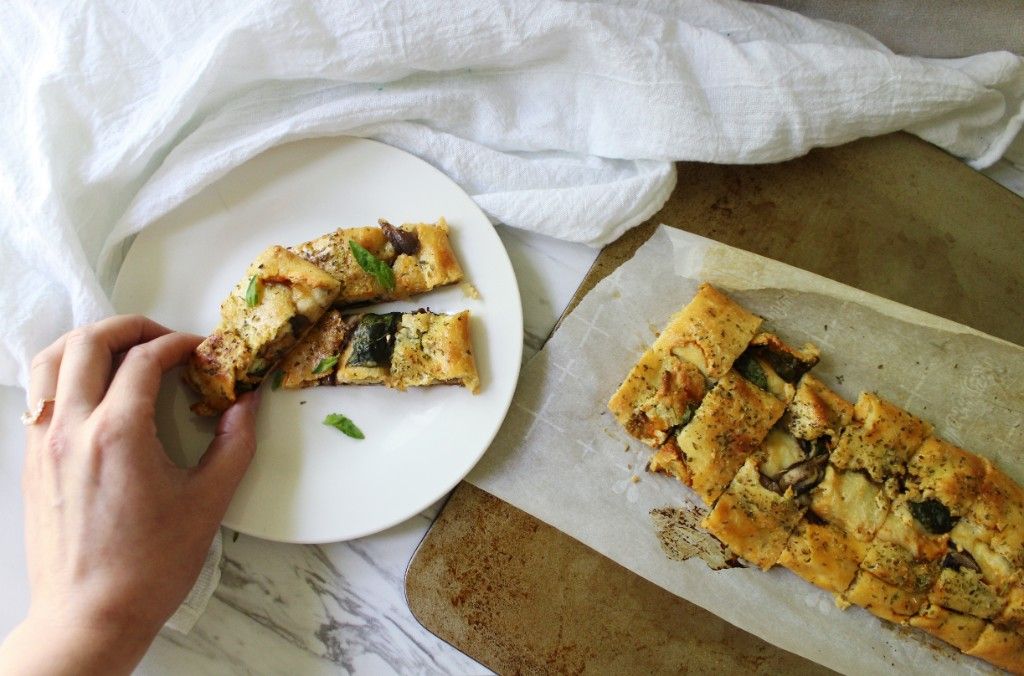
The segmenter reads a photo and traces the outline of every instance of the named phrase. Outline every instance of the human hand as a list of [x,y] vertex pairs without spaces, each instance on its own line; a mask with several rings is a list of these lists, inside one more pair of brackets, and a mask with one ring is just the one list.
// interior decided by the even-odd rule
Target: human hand
[[201,338],[172,331],[140,316],[117,316],[68,333],[38,355],[32,363],[29,401],[55,400],[29,429],[23,481],[26,527],[26,551],[31,592],[30,613],[0,648],[0,671],[35,673],[111,673],[131,671],[163,624],[185,598],[202,567],[204,558],[235,490],[255,452],[254,424],[259,395],[247,393],[220,418],[215,437],[196,469],[182,469],[173,465],[156,436],[155,409],[161,376],[185,360]]

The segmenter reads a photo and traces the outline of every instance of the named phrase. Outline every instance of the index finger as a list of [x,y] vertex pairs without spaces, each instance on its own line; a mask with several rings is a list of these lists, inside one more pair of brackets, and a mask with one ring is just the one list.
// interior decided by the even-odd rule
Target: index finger
[[91,325],[78,328],[67,334],[62,343],[58,343],[49,358],[59,363],[55,397],[55,414],[61,414],[78,409],[88,414],[102,400],[108,384],[114,355],[127,350],[135,345],[169,333],[169,329],[141,315],[121,315],[105,319]]
[[122,363],[115,374],[103,403],[124,410],[129,409],[136,412],[149,413],[154,409],[162,377],[168,371],[184,362],[203,339],[198,335],[176,332],[166,334],[148,342],[136,346],[129,350]]

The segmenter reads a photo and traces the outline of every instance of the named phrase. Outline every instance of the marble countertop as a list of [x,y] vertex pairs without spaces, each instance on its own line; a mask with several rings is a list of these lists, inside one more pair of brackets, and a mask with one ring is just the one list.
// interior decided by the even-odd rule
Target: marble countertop
[[[348,542],[317,546],[279,544],[225,532],[223,578],[203,617],[187,637],[166,631],[157,639],[139,667],[140,674],[304,673],[417,673],[482,674],[488,670],[427,631],[411,616],[404,595],[404,573],[409,560],[440,508],[440,503],[386,532]],[[538,351],[598,253],[588,247],[498,227],[518,277],[525,317],[524,360]],[[27,577],[25,573],[20,479],[25,433],[17,417],[24,408],[24,394],[15,388],[0,388],[0,433],[7,444],[0,458],[0,635],[5,635],[23,617],[28,605]],[[1018,194],[1024,195],[1024,168],[1002,161],[984,173]]]

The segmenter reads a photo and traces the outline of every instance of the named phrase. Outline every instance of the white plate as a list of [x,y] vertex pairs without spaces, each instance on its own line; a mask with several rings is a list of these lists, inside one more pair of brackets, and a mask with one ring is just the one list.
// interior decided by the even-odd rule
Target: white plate
[[[112,295],[117,311],[143,313],[175,329],[206,334],[217,324],[220,303],[259,251],[272,244],[293,245],[334,229],[372,224],[381,216],[395,223],[433,221],[443,214],[451,225],[451,240],[470,282],[479,290],[480,300],[471,299],[456,285],[409,301],[378,306],[389,310],[428,307],[435,312],[472,311],[471,329],[482,389],[476,397],[460,387],[419,388],[401,392],[381,387],[318,388],[296,391],[264,391],[257,430],[259,443],[256,457],[228,510],[223,524],[240,532],[278,541],[310,543],[346,540],[383,530],[419,512],[450,490],[470,470],[490,444],[508,409],[518,376],[522,346],[522,312],[517,283],[507,255],[492,225],[471,199],[447,177],[420,159],[380,143],[357,138],[307,140],[276,147],[243,165],[144,231],[132,244]],[[196,462],[212,437],[213,423],[190,413],[191,395],[177,377],[165,380],[158,417],[159,434],[173,459],[190,464]],[[348,415],[365,433],[366,439],[358,442],[321,423],[332,411]]]

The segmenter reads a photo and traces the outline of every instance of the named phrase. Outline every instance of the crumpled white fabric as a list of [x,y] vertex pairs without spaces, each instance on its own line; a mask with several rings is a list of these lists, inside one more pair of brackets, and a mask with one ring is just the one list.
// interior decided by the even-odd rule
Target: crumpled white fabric
[[1006,52],[953,60],[896,57],[871,37],[849,27],[808,20],[780,9],[732,1],[672,0],[626,3],[472,1],[446,4],[411,1],[268,0],[229,4],[195,0],[33,4],[0,2],[0,314],[0,385],[26,384],[29,357],[67,329],[111,313],[107,297],[125,240],[232,168],[275,144],[306,137],[345,134],[375,138],[421,156],[460,183],[494,221],[599,246],[656,213],[675,185],[674,160],[744,163],[774,162],[797,156],[810,149],[904,128],[982,168],[999,158],[1024,124],[1024,61]]
[[671,0],[619,4],[474,0],[467,3],[275,0],[244,3],[176,2],[0,3],[0,265],[5,273],[0,293],[0,384],[26,384],[28,357],[62,332],[112,312],[105,293],[115,275],[122,241],[248,158],[280,142],[311,136],[349,134],[376,138],[422,156],[457,180],[495,221],[593,245],[606,243],[657,211],[674,184],[673,160],[748,163],[779,161],[812,148],[904,128],[983,167],[1000,157],[1024,122],[1024,64],[1009,52],[952,60],[897,57],[862,32],[769,7],[730,1]]

